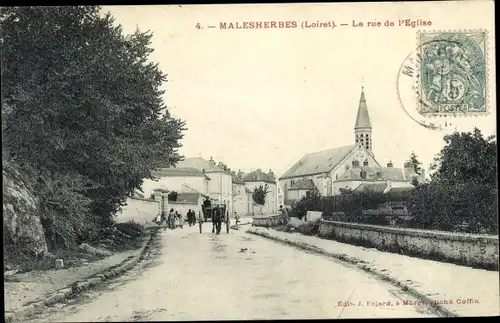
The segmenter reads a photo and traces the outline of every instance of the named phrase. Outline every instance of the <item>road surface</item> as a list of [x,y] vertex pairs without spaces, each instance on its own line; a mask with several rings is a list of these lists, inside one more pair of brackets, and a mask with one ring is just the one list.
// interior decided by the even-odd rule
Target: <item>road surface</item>
[[[402,305],[402,301],[417,301],[388,283],[376,279],[362,271],[331,259],[244,233],[244,227],[226,234],[224,225],[221,235],[213,235],[210,223],[204,225],[205,233],[199,234],[198,225],[161,233],[160,250],[154,265],[133,271],[102,289],[88,293],[74,304],[61,305],[31,319],[31,321],[58,322],[154,321],[177,320],[246,319],[285,319],[421,317],[434,317],[438,316],[425,306]],[[391,305],[382,304],[389,301]]]

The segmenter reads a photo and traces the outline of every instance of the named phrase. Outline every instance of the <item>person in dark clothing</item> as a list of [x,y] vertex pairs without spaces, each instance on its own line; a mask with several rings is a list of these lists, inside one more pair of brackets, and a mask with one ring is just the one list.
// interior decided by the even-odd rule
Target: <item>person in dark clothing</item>
[[214,226],[212,232],[216,231],[215,232],[216,234],[220,234],[221,229],[221,225],[222,217],[221,210],[218,208],[216,208],[213,213],[212,217],[212,221]]
[[187,213],[187,218],[189,226],[190,228],[192,225],[192,216],[191,209],[189,209]]
[[191,210],[191,215],[192,225],[194,226],[196,223],[196,214],[194,210]]

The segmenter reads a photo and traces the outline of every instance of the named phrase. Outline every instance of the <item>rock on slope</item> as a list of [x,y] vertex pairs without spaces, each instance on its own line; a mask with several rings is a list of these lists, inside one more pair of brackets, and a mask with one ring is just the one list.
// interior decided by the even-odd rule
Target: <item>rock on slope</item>
[[3,162],[3,214],[4,236],[4,252],[34,257],[37,257],[46,254],[48,250],[43,228],[38,214],[37,205],[37,200],[22,174],[16,166],[9,162]]

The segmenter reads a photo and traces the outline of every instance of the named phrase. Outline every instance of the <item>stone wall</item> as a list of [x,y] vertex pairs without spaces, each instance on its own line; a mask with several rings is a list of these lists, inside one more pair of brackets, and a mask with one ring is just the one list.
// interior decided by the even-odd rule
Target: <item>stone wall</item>
[[195,203],[183,202],[174,201],[170,201],[169,207],[173,209],[183,216],[183,217],[186,221],[187,217],[187,213],[190,209],[195,211],[196,217],[197,219],[200,211],[201,213],[201,208],[199,204]]
[[484,235],[478,235],[425,230],[395,228],[353,223],[349,223],[321,220],[319,231],[320,236],[342,242],[376,248],[380,250],[399,253],[412,256],[449,262],[467,266],[498,270],[499,254],[498,236]]
[[254,216],[253,219],[252,226],[269,227],[277,226],[279,223],[279,216],[277,215],[270,215],[268,216]]

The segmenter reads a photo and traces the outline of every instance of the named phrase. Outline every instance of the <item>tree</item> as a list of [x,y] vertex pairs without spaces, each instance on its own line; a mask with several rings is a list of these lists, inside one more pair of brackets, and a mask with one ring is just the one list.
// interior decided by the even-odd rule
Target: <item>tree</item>
[[476,128],[471,132],[457,132],[444,136],[445,145],[435,159],[431,169],[435,170],[431,178],[431,183],[419,186],[415,190],[408,203],[408,207],[413,217],[412,221],[414,226],[422,228],[471,232],[486,232],[494,234],[498,232],[497,201],[497,187],[496,182],[497,176],[496,153],[497,145],[494,136],[484,138],[480,130]]
[[[412,167],[415,174],[420,175],[422,174],[421,162],[418,159],[415,153],[415,152],[412,151],[411,155],[410,153],[409,162],[411,167]],[[417,186],[419,185],[419,181],[417,177],[413,177],[411,181],[411,184],[416,187]]]
[[307,211],[323,211],[322,204],[322,198],[320,193],[316,188],[310,191],[295,204],[292,210],[292,215],[300,219],[301,219],[307,215]]
[[[138,31],[125,37],[120,26],[115,26],[111,14],[99,16],[100,6],[67,6],[63,7],[1,7],[0,18],[2,33],[0,40],[2,65],[2,92],[3,142],[12,161],[33,168],[44,207],[76,222],[110,224],[113,216],[130,194],[141,186],[143,178],[152,178],[151,169],[174,164],[181,158],[177,153],[185,126],[183,121],[171,117],[162,99],[163,92],[160,88],[167,78],[155,63],[148,61],[152,34]],[[91,216],[86,221],[85,213]],[[4,106],[10,109],[4,112]]]
[[168,201],[177,201],[178,193],[174,191],[171,191],[168,195]]
[[268,184],[263,185],[265,186],[261,185],[255,188],[252,194],[252,197],[255,203],[259,204],[259,213],[263,214],[262,213],[262,209],[265,204],[266,200],[266,197],[270,190],[269,189]]
[[454,183],[475,182],[491,185],[496,185],[497,173],[497,162],[496,158],[497,144],[494,135],[484,138],[480,130],[476,128],[472,132],[462,133],[456,132],[452,134],[444,136],[445,146],[437,156],[432,167],[436,172],[432,175],[432,179],[444,182]]
[[411,166],[416,174],[421,175],[422,171],[421,164],[422,164],[418,159],[414,151],[410,154],[409,161]]

